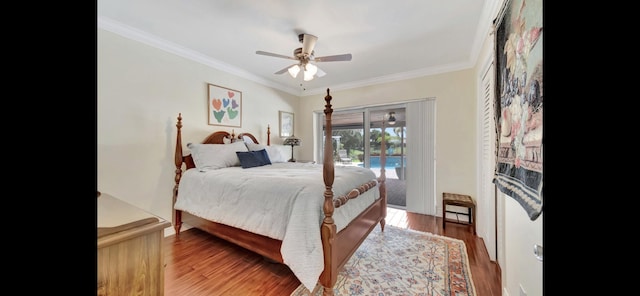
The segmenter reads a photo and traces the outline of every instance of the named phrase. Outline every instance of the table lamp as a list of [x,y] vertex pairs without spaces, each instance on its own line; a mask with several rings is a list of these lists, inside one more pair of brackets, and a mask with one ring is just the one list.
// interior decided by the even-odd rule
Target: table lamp
[[293,156],[293,147],[295,146],[299,146],[301,142],[301,140],[293,135],[284,140],[283,145],[289,145],[292,147],[291,152],[291,159],[287,160],[290,162],[294,162],[296,161]]

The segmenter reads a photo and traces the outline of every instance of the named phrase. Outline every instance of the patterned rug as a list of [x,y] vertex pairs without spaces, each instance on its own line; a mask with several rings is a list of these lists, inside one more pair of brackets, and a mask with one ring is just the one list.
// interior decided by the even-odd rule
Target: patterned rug
[[[464,241],[428,233],[399,228],[386,224],[384,232],[380,232],[380,227],[376,227],[349,260],[339,274],[334,290],[335,295],[456,295],[475,296],[475,289],[472,279]],[[322,295],[322,287],[318,284],[312,293],[301,284],[290,296]]]

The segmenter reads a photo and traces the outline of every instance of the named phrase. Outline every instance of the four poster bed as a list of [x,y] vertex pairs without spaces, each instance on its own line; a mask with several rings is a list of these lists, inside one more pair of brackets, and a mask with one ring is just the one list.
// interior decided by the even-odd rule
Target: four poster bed
[[[355,166],[334,167],[332,137],[325,137],[323,164],[301,163],[278,161],[270,141],[270,132],[267,128],[267,146],[259,144],[255,136],[249,133],[241,133],[237,136],[224,131],[217,131],[209,135],[199,144],[188,143],[189,155],[183,155],[181,135],[182,118],[179,114],[177,124],[177,137],[175,155],[175,185],[173,190],[174,226],[177,236],[184,223],[236,244],[274,261],[288,265],[296,276],[309,290],[313,290],[317,282],[323,286],[323,295],[332,295],[339,271],[378,223],[384,231],[386,212],[386,201],[384,140],[381,149],[381,170],[379,178],[369,169]],[[328,89],[325,98],[326,135],[332,135],[331,117],[333,110],[330,103],[332,98]]]

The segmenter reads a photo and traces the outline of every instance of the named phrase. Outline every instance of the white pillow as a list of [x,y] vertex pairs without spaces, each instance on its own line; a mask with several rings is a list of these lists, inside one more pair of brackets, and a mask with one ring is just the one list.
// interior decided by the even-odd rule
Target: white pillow
[[203,171],[212,170],[240,165],[240,161],[236,154],[237,151],[243,152],[247,152],[248,150],[246,146],[243,142],[240,141],[229,144],[200,144],[188,143],[187,146],[190,150],[195,165],[198,170]]
[[264,149],[266,150],[270,160],[272,164],[273,163],[287,162],[291,155],[291,147],[283,145],[273,145],[269,146],[247,142],[246,144],[247,148],[251,151],[258,151]]

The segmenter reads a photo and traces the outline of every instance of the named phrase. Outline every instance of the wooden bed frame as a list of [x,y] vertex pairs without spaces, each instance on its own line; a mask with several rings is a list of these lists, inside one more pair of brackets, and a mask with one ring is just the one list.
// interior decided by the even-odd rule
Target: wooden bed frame
[[[320,229],[324,256],[324,269],[318,281],[323,287],[323,295],[334,295],[333,288],[337,280],[337,275],[344,265],[379,222],[384,232],[387,202],[385,182],[386,178],[384,169],[386,160],[384,141],[382,141],[380,161],[381,165],[380,176],[377,180],[379,184],[380,197],[338,233],[332,216],[335,208],[345,204],[351,199],[355,198],[376,184],[364,184],[353,190],[347,195],[334,198],[332,187],[334,180],[334,167],[332,137],[325,137],[323,171],[323,177],[325,186],[323,210],[325,215]],[[180,232],[181,224],[185,223],[259,254],[279,263],[284,263],[280,252],[282,241],[197,217],[189,213],[174,209],[173,223],[177,237]],[[177,137],[175,155],[175,185],[173,191],[173,204],[175,204],[178,193],[178,187],[183,172],[182,165],[186,163],[186,169],[196,167],[190,154],[183,157],[181,136],[182,118],[179,113],[177,124]],[[220,144],[225,139],[236,139],[243,140],[248,136],[253,142],[259,143],[251,133],[240,133],[237,137],[224,131],[218,131],[209,135],[202,143]],[[327,94],[324,99],[326,103],[324,111],[326,118],[326,134],[331,136],[332,130],[331,118],[333,110],[330,103],[332,98],[327,88]],[[268,133],[267,145],[270,145],[270,129]]]

